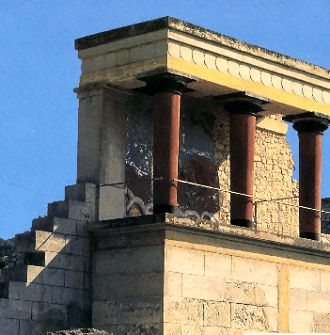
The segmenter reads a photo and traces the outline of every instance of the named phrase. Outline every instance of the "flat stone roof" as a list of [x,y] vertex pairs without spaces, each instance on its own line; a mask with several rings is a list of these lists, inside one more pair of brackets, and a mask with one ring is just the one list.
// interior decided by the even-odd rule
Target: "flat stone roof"
[[330,79],[330,70],[298,59],[251,44],[193,24],[170,16],[160,18],[130,25],[102,32],[84,37],[75,40],[75,46],[76,50],[82,50],[130,37],[132,37],[163,29],[170,28],[187,33],[206,40],[217,43],[251,54],[283,64],[300,70],[309,72],[314,71],[315,75],[321,76],[327,79]]

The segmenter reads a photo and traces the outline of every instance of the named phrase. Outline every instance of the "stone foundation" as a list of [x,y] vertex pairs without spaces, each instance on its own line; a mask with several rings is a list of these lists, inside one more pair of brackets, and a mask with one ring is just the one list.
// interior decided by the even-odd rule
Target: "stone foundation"
[[176,224],[179,219],[168,215],[164,217],[143,217],[132,220],[113,221],[94,229],[93,288],[93,326],[119,335],[124,334],[222,334],[242,334],[253,331],[276,332],[328,332],[330,325],[329,316],[330,310],[329,285],[330,276],[329,245],[298,238],[284,237],[277,234],[223,225],[219,226],[217,233]]

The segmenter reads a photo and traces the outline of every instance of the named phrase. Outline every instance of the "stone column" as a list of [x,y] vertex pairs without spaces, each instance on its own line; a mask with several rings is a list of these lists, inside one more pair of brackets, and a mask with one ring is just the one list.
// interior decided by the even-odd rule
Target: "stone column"
[[[322,139],[323,133],[328,127],[328,118],[319,114],[310,112],[286,117],[285,120],[293,122],[293,128],[298,131],[299,141],[299,205],[319,210],[321,210],[321,176],[322,154]],[[299,225],[300,237],[316,240],[320,240],[321,228],[321,213],[310,209],[299,208]]]
[[244,92],[231,94],[216,98],[223,103],[225,110],[229,113],[230,121],[230,162],[231,174],[230,178],[231,184],[231,191],[246,194],[252,196],[247,196],[235,194],[231,194],[231,224],[244,227],[252,227],[253,213],[254,160],[256,122],[256,114],[262,110],[262,105],[269,102],[269,100]]
[[181,95],[186,89],[187,79],[183,77],[169,74],[164,74],[145,79],[147,82],[147,89],[153,96],[153,168],[153,174],[154,180],[153,184],[154,204],[154,213],[174,212],[177,205],[177,189],[178,185],[177,181],[173,180],[178,178],[179,133],[180,127],[180,109]]

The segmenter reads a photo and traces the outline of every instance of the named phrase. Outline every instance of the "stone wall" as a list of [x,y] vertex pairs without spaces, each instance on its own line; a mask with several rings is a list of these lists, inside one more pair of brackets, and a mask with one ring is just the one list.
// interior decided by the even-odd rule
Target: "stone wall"
[[177,217],[168,215],[164,217],[144,218],[133,220],[128,219],[96,227],[94,233],[93,288],[94,286],[93,326],[121,335],[131,334],[166,335],[234,334],[239,335],[249,332],[330,332],[330,280],[329,245],[298,238],[278,236],[272,233],[258,232],[228,225],[219,225],[216,233],[204,229],[196,230],[197,223],[191,222],[190,227],[184,227]]
[[[201,98],[183,97],[182,104],[180,138],[179,169],[179,178],[200,184],[222,188],[223,192],[219,192],[199,187],[179,183],[178,192],[178,213],[185,217],[211,220],[214,229],[221,223],[230,224],[230,195],[224,191],[230,189],[229,115],[209,98]],[[254,192],[256,199],[255,224],[257,229],[270,231],[280,234],[294,236],[298,236],[298,209],[293,205],[298,205],[298,184],[292,177],[294,166],[292,153],[283,130],[283,122],[279,114],[261,118],[277,121],[278,129],[268,130],[258,127],[256,134],[255,163],[255,187]],[[135,96],[128,105],[128,130],[126,162],[126,185],[128,190],[126,215],[133,216],[152,213],[152,143],[151,102],[149,97]]]

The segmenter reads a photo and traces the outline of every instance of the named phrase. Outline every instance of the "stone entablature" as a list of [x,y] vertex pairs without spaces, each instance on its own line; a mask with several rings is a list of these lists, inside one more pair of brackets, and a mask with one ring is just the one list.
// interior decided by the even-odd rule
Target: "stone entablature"
[[284,114],[293,114],[299,112],[299,109],[329,114],[330,94],[330,76],[329,71],[323,68],[258,47],[234,39],[190,24],[170,17],[160,19],[86,37],[76,41],[76,47],[79,51],[79,57],[83,60],[82,69],[81,84],[104,80],[119,86],[133,88],[143,85],[136,79],[149,73],[165,71],[182,74],[197,80],[188,86],[195,90],[194,95],[215,95],[244,90],[270,98],[273,102],[267,110],[269,113],[280,112]]

